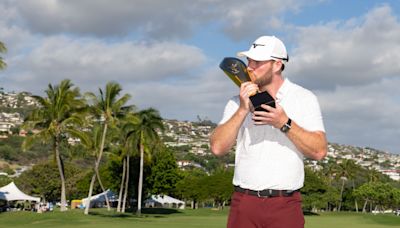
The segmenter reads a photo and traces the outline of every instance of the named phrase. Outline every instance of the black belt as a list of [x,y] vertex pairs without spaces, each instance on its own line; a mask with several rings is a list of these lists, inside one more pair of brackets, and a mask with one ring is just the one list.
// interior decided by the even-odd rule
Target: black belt
[[266,189],[258,191],[247,189],[242,188],[239,186],[234,186],[234,190],[237,192],[238,192],[250,195],[266,198],[271,197],[277,197],[281,196],[286,197],[292,196],[294,192],[299,191],[297,190],[280,190]]

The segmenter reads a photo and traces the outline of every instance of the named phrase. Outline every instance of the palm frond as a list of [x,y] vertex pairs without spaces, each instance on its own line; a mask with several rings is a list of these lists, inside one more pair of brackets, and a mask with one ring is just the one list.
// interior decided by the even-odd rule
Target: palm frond
[[24,140],[21,146],[22,150],[25,151],[26,151],[31,148],[34,143],[38,143],[39,142],[43,143],[47,143],[51,141],[52,139],[52,135],[47,130],[43,130],[41,131],[36,133],[32,135],[27,136]]
[[7,49],[4,43],[0,41],[0,53],[3,53],[7,52]]
[[[6,53],[7,51],[7,49],[5,45],[0,40],[0,53]],[[0,69],[2,69],[6,68],[7,65],[6,62],[5,63],[3,59],[0,55]]]

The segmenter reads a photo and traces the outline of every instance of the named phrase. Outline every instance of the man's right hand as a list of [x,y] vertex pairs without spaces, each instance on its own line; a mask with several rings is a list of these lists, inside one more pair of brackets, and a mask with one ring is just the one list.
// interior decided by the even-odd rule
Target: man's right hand
[[249,97],[254,95],[256,94],[258,90],[258,86],[255,84],[251,82],[245,82],[241,84],[239,98],[240,96],[240,106],[239,108],[248,112],[251,110],[251,103]]

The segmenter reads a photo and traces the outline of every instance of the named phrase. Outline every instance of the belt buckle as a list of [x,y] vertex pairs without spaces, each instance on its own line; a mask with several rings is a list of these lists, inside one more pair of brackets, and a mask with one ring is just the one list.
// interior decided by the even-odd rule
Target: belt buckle
[[268,191],[269,194],[265,196],[261,196],[260,193],[261,192],[265,190],[257,191],[257,196],[260,198],[269,198],[272,194],[272,192],[269,188]]

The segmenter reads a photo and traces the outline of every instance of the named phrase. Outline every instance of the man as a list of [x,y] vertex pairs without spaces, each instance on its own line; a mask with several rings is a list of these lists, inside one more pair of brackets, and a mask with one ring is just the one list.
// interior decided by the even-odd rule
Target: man
[[[301,207],[301,198],[299,190],[304,184],[304,171],[303,156],[320,161],[327,155],[327,143],[320,109],[317,99],[313,93],[291,82],[283,76],[282,72],[289,59],[285,46],[282,41],[273,36],[261,36],[253,43],[248,51],[238,53],[238,57],[247,57],[248,63],[248,70],[253,82],[245,82],[241,84],[239,95],[232,98],[227,104],[221,121],[210,137],[211,149],[215,155],[221,156],[229,152],[236,142],[235,169],[233,183],[235,190],[231,200],[231,207],[227,227],[232,228],[249,228],[254,227],[277,228],[291,228],[304,227],[304,219]],[[254,111],[249,97],[258,91],[262,92],[266,91],[274,97],[276,104],[275,108],[262,104],[263,111]]]

